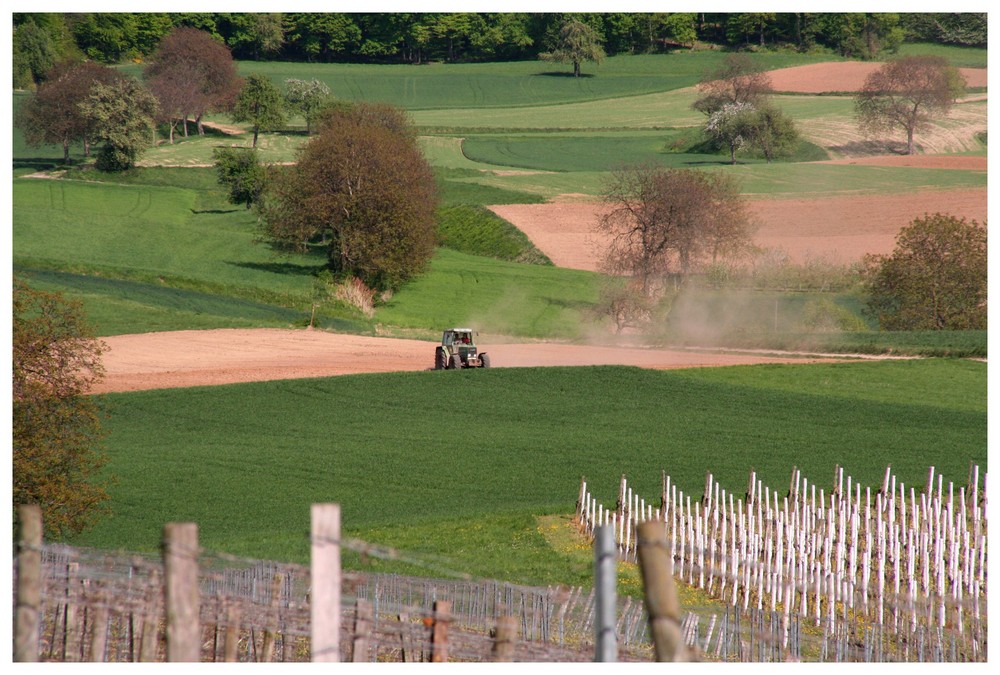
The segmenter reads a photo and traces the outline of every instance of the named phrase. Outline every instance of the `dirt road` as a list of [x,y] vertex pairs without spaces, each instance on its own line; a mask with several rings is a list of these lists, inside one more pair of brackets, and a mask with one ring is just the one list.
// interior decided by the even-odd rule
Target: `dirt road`
[[[330,333],[316,330],[248,329],[198,330],[114,336],[103,338],[109,349],[104,358],[106,377],[91,393],[102,393],[365,373],[429,370],[433,363],[434,343],[417,340],[370,337]],[[827,358],[716,353],[549,343],[516,344],[512,343],[485,343],[484,347],[496,367],[627,365],[658,369],[769,363],[831,361]]]

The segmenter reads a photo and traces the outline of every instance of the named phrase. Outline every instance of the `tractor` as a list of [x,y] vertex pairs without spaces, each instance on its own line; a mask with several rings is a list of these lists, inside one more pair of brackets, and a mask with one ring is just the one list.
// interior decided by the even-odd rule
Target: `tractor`
[[475,331],[468,328],[451,328],[443,331],[441,345],[436,347],[434,367],[435,370],[479,367],[490,368],[490,360],[488,354],[479,352],[474,341]]

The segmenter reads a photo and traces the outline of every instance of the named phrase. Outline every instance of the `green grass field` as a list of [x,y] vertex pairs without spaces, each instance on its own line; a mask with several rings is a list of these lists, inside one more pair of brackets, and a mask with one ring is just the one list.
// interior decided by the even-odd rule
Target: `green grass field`
[[888,462],[902,482],[919,485],[931,464],[948,480],[965,481],[971,460],[986,468],[986,365],[979,363],[917,361],[656,371],[616,367],[525,369],[368,375],[107,395],[98,398],[111,417],[107,470],[120,480],[113,488],[115,515],[73,543],[154,552],[165,521],[196,520],[200,544],[207,549],[261,558],[306,561],[309,504],[332,500],[341,503],[347,533],[420,556],[441,556],[451,569],[526,583],[582,583],[584,579],[566,578],[560,559],[536,532],[535,515],[572,513],[582,475],[597,498],[613,505],[621,473],[648,502],[658,497],[662,469],[692,497],[700,497],[706,471],[711,471],[724,488],[741,495],[751,468],[770,486],[781,491],[795,466],[822,488],[838,464],[863,485],[878,484]]
[[[399,548],[438,567],[377,563],[347,556],[347,565],[438,576],[442,568],[525,583],[590,584],[590,563],[561,551],[540,529],[539,517],[570,514],[583,474],[595,495],[611,505],[622,473],[650,502],[658,497],[662,469],[696,497],[709,470],[730,490],[742,494],[750,468],[776,490],[786,485],[793,466],[823,486],[838,463],[863,484],[877,484],[888,463],[904,482],[919,484],[931,464],[950,480],[963,483],[971,460],[986,468],[986,364],[956,360],[755,367],[660,372],[604,367],[370,375],[99,396],[106,417],[114,515],[71,543],[153,552],[166,521],[197,521],[202,546],[210,550],[261,558],[306,561],[309,504],[340,501],[348,535]],[[568,77],[563,66],[536,62],[406,66],[241,63],[240,73],[261,72],[278,82],[289,77],[322,79],[339,98],[385,101],[408,108],[441,191],[440,244],[428,272],[396,292],[370,320],[338,302],[321,302],[316,325],[344,332],[430,336],[446,324],[471,324],[485,332],[532,338],[579,339],[600,291],[601,275],[553,267],[521,234],[482,207],[493,204],[534,203],[565,193],[599,196],[615,163],[640,159],[732,173],[753,198],[923,191],[987,186],[985,172],[808,164],[826,152],[808,144],[792,160],[768,165],[748,157],[729,167],[721,155],[695,153],[702,116],[690,109],[696,81],[725,55],[717,50],[615,58],[584,66],[585,78]],[[280,256],[257,241],[256,214],[227,203],[210,167],[213,148],[249,142],[249,137],[213,133],[157,146],[143,157],[148,167],[114,177],[74,168],[61,181],[19,178],[61,164],[61,148],[28,148],[14,131],[13,269],[39,287],[80,299],[100,335],[197,328],[302,326],[310,320],[324,255]],[[802,334],[800,316],[812,305],[859,321],[860,298],[849,288],[832,294],[757,292],[749,305],[771,328],[743,335],[738,346],[986,356],[986,332],[874,334],[871,330]],[[805,125],[841,124],[851,116],[850,97],[780,96],[780,105]],[[266,162],[290,162],[305,138],[296,119],[284,131],[260,137]],[[830,60],[829,55],[760,54],[772,69]],[[944,50],[959,65],[985,66],[985,50]],[[79,148],[72,148],[74,166],[84,161]]]

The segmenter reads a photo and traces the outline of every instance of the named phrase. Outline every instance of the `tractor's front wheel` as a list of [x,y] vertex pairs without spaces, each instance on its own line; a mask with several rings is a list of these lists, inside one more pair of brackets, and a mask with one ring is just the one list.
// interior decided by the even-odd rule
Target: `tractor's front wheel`
[[461,369],[462,365],[461,359],[458,354],[452,354],[450,361],[450,369]]
[[434,369],[437,370],[445,369],[447,366],[447,362],[444,350],[442,347],[437,347],[435,351],[435,356]]
[[480,363],[482,368],[490,368],[490,359],[488,355],[484,353],[480,355]]

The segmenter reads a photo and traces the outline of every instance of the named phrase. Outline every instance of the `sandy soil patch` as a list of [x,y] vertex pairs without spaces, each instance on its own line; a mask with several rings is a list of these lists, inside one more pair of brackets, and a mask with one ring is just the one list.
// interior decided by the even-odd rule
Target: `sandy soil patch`
[[[220,329],[200,331],[184,331],[103,337],[109,349],[103,358],[107,376],[90,393],[101,393],[329,376],[359,373],[429,370],[433,365],[434,343],[416,340],[368,337],[311,330],[251,329]],[[828,357],[771,356],[751,353],[733,354],[544,343],[532,343],[529,350],[522,344],[484,344],[481,349],[488,352],[495,367],[627,365],[658,369],[787,362],[806,363],[833,361]]]
[[[755,236],[757,245],[769,248],[782,248],[795,263],[819,257],[831,262],[847,263],[858,260],[867,253],[883,254],[892,252],[899,229],[918,217],[937,211],[984,222],[987,214],[987,189],[963,190],[933,191],[895,195],[839,196],[814,199],[783,199],[750,201],[750,208],[761,226]],[[598,202],[558,202],[535,205],[506,205],[489,208],[524,231],[534,244],[558,266],[593,271],[598,271],[600,254],[606,243],[593,230],[603,208]]]
[[[852,92],[860,90],[866,77],[884,64],[876,62],[839,62],[835,63],[821,63],[769,71],[774,91],[813,94],[839,92]],[[987,68],[960,68],[959,70],[966,79],[968,87],[987,87]]]

